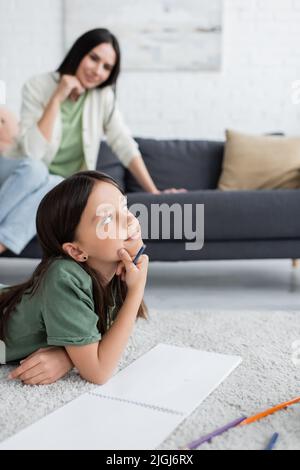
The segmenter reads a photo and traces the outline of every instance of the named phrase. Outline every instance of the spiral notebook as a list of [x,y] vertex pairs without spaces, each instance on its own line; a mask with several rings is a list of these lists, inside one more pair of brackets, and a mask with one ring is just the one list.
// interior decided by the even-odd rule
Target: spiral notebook
[[195,349],[159,344],[113,377],[107,384],[97,387],[37,422],[1,444],[0,449],[62,449],[73,450],[77,449],[92,450],[98,449],[115,450],[137,450],[142,449],[151,450],[157,448],[179,424],[217,388],[242,361],[240,357],[200,351]]

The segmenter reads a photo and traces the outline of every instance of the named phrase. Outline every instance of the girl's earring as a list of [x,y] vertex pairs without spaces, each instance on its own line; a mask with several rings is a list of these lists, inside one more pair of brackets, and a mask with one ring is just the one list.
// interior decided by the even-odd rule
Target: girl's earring
[[88,258],[85,256],[84,258],[83,256],[83,261],[87,261]]

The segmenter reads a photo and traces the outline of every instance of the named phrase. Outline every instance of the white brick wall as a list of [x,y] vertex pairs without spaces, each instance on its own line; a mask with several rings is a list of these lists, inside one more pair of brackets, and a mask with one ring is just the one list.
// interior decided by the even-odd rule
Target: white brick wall
[[[162,137],[177,137],[222,139],[226,127],[252,132],[264,132],[281,130],[289,134],[300,134],[300,105],[293,104],[291,98],[292,83],[300,77],[300,0],[224,0],[223,70],[216,73],[123,73],[119,85],[119,102],[127,121],[135,135]],[[19,104],[20,85],[28,76],[56,67],[63,55],[62,36],[63,17],[62,10],[63,0],[0,0],[0,78],[8,82],[8,102],[16,109]]]
[[31,76],[56,68],[62,55],[63,43],[62,0],[0,0],[0,80],[5,80],[7,87],[7,103],[15,112],[19,111],[20,104],[21,88],[24,82]]
[[224,0],[223,64],[222,73],[213,73],[135,74],[123,75],[120,88],[120,100],[128,121],[134,129],[136,134],[145,135],[222,139],[225,127],[229,127],[249,132],[263,132],[281,130],[289,134],[300,134],[300,106],[292,105],[291,94],[292,81],[300,78],[300,0]]

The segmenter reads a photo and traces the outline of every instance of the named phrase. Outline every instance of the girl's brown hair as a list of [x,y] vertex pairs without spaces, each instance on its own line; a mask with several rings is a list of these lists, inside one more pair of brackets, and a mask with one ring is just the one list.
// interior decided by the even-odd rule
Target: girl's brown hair
[[[41,284],[44,277],[53,261],[60,259],[70,259],[75,262],[62,248],[64,243],[73,242],[76,237],[76,230],[78,226],[83,212],[95,185],[99,181],[111,183],[124,195],[123,191],[115,180],[106,174],[94,171],[79,172],[60,183],[45,196],[39,206],[36,221],[38,239],[43,251],[42,259],[29,280],[21,284],[5,289],[0,295],[0,339],[5,341],[7,322],[25,292],[33,297]],[[107,306],[111,300],[110,295],[111,290],[116,292],[115,303],[120,308],[127,295],[127,284],[116,275],[106,287],[99,277],[99,274],[85,263],[78,263],[88,274],[92,280],[95,311],[99,317],[98,326],[99,332],[103,335],[108,330]],[[143,300],[136,316],[146,319],[148,310]]]

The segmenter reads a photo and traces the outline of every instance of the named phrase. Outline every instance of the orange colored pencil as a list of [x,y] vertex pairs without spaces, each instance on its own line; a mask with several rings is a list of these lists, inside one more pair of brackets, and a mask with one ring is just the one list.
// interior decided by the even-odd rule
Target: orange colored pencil
[[239,426],[242,426],[250,424],[255,422],[270,415],[275,413],[292,405],[296,404],[300,402],[300,397],[299,397],[292,400],[278,405],[263,412],[248,418],[243,421],[242,422]]

